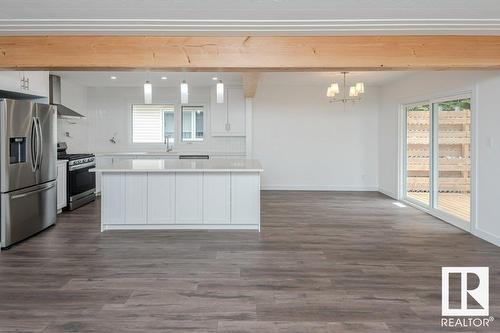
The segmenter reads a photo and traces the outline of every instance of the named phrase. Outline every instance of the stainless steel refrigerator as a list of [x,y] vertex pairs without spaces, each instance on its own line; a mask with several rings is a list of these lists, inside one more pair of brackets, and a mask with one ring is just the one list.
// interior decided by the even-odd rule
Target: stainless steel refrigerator
[[1,226],[1,247],[6,248],[54,224],[56,220],[57,191],[56,184],[57,171],[56,167],[57,157],[56,108],[50,105],[21,100],[0,99],[0,158]]

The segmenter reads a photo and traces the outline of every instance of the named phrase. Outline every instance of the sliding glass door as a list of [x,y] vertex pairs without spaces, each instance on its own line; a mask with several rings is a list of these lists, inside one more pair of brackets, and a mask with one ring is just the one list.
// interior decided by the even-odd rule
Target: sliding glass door
[[470,222],[471,194],[471,103],[470,96],[462,96],[458,98],[443,99],[404,106],[404,113],[405,125],[403,182],[405,200],[425,208],[439,217],[461,226]]
[[406,120],[406,178],[405,194],[407,198],[418,204],[425,206],[430,206],[431,174],[431,148],[430,144],[431,140],[431,117],[430,106],[427,102],[420,104],[410,105],[405,108]]
[[471,183],[470,179],[471,173],[471,115],[470,106],[471,102],[470,98],[462,98],[437,102],[433,104],[433,109],[437,115],[437,122],[436,126],[437,136],[437,165],[436,198],[435,207],[439,210],[457,217],[466,221],[470,221],[471,191]]

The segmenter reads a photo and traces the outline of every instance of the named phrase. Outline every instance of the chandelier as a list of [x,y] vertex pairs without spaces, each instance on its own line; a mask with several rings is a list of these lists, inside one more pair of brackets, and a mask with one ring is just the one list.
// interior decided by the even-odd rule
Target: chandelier
[[349,72],[341,72],[343,75],[343,81],[342,88],[339,87],[339,83],[335,82],[330,85],[327,90],[327,96],[330,100],[330,103],[338,103],[340,102],[345,104],[349,102],[357,102],[361,100],[361,96],[365,91],[363,82],[359,82],[352,86],[347,87],[346,80],[346,76]]

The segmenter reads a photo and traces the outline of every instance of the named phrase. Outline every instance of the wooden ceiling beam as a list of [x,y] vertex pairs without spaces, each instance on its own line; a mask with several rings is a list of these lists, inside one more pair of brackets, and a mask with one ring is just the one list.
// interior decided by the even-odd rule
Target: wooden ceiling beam
[[151,70],[228,71],[276,71],[280,70],[301,71],[381,70],[464,69],[479,69],[500,68],[500,36],[301,36],[290,36],[278,37],[274,36],[177,37],[151,36],[6,36],[0,37],[0,69],[88,70]]
[[243,78],[243,84],[245,97],[254,97],[256,93],[260,77],[260,73],[258,72],[245,72],[247,73],[243,73],[242,80]]

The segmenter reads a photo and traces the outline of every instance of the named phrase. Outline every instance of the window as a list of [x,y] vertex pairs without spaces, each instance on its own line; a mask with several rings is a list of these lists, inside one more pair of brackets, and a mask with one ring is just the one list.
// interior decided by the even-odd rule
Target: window
[[175,125],[174,118],[174,105],[158,105],[148,104],[146,105],[132,105],[132,139],[133,143],[163,143],[167,136],[171,137],[170,142],[173,142]]
[[182,141],[203,141],[204,135],[204,112],[202,106],[183,106],[181,114],[182,114]]

